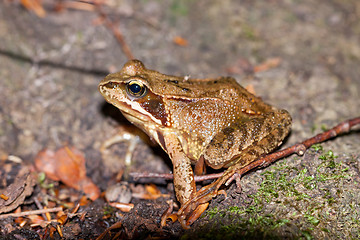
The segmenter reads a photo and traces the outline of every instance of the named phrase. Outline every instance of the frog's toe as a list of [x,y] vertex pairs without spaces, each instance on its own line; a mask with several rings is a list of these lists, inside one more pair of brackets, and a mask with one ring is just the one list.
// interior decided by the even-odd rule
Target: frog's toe
[[[161,227],[167,226],[166,225],[166,223],[169,218],[172,222],[179,221],[180,225],[181,224],[184,229],[190,229],[190,225],[198,219],[201,215],[207,208],[209,204],[208,202],[202,204],[194,203],[196,204],[191,204],[191,207],[185,209],[185,211],[180,210],[176,213],[172,213],[173,209],[173,206],[171,202],[169,208],[165,211],[161,217]],[[195,210],[190,210],[193,209]]]
[[241,177],[242,175],[240,173],[236,172],[225,182],[226,187],[227,186],[229,186],[232,181],[233,183],[234,179],[237,187],[237,190],[235,190],[239,193],[242,192],[241,181]]
[[186,223],[187,226],[189,226],[195,222],[202,214],[207,208],[209,204],[208,201],[207,203],[201,204],[192,212],[191,213],[188,217]]
[[163,215],[161,219],[161,227],[167,226],[166,225],[166,221],[169,219],[173,222],[177,221],[179,219],[177,214],[175,213],[171,214],[165,216]]
[[168,219],[171,219],[173,223],[174,222],[177,220],[178,220],[178,215],[172,213],[173,209],[173,202],[171,201],[170,200],[169,207],[162,215],[161,218],[161,223],[160,221],[161,227],[167,226],[166,225],[166,223]]

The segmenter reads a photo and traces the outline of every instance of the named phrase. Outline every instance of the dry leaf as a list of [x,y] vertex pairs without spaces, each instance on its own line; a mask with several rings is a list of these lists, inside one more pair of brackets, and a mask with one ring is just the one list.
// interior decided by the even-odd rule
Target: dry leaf
[[79,202],[80,206],[85,206],[89,204],[89,200],[85,197],[82,197]]
[[259,72],[269,70],[267,69],[278,67],[281,62],[281,58],[270,58],[271,59],[267,59],[265,62],[254,67],[254,72]]
[[63,147],[55,152],[48,150],[44,150],[39,153],[35,159],[35,164],[37,169],[46,173],[49,178],[56,181],[61,181],[68,186],[69,186],[78,190],[82,190],[92,201],[98,198],[100,194],[100,191],[96,185],[86,175],[85,159],[83,154],[75,148]]
[[80,182],[83,181],[86,176],[85,159],[83,155],[78,149],[65,147],[56,151],[56,166],[55,170],[57,177],[59,177],[63,183],[78,190],[82,189],[80,188]]
[[6,189],[0,191],[6,196],[7,196],[7,200],[0,198],[0,213],[9,212],[13,210],[23,203],[25,198],[33,193],[33,185],[34,187],[36,181],[35,180],[26,168],[22,171],[20,171],[18,177],[15,179],[14,183],[10,184]]
[[177,36],[173,38],[173,42],[178,45],[181,46],[183,46],[184,47],[188,45],[188,41],[185,39],[179,36]]
[[0,194],[0,198],[1,198],[6,201],[7,199],[8,201],[9,197],[3,194]]
[[155,195],[161,194],[160,190],[159,190],[155,184],[148,184],[150,185],[146,185],[145,188],[148,193]]
[[21,4],[30,11],[32,11],[39,17],[43,17],[47,14],[46,13],[44,9],[41,4],[41,0],[20,0]]
[[37,224],[39,225],[44,222],[44,218],[42,216],[38,215],[28,215],[27,218],[29,218],[31,220],[31,224]]
[[46,173],[47,177],[55,181],[60,181],[60,178],[57,176],[56,171],[56,161],[55,152],[51,150],[46,149],[40,152],[39,152],[35,158],[35,165],[37,169],[41,171]]
[[109,205],[118,209],[122,211],[123,212],[130,212],[130,211],[134,206],[134,204],[128,203],[112,202],[114,203],[109,203]]
[[138,185],[137,187],[132,189],[133,193],[132,192],[132,196],[136,198],[152,200],[156,199],[160,197],[164,197],[167,198],[171,196],[168,194],[162,194],[158,188],[153,184],[149,184],[144,187],[140,188]]
[[89,198],[94,201],[95,200],[100,197],[100,191],[98,187],[94,184],[90,178],[86,177],[81,181],[79,183],[80,187],[84,193],[86,193]]

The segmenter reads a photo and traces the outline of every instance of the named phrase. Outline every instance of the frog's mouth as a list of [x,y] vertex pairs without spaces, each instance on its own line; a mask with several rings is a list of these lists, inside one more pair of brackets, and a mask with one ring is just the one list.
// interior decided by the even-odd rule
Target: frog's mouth
[[127,120],[136,126],[142,129],[146,129],[147,128],[144,126],[150,125],[148,124],[152,122],[150,120],[144,121],[142,117],[142,119],[137,116],[130,114],[129,114],[126,112],[122,111],[122,113]]
[[148,112],[144,109],[143,109],[139,103],[127,99],[123,101],[116,99],[116,101],[108,102],[110,103],[117,107],[128,120],[132,123],[139,126],[140,125],[144,125],[148,123],[154,123],[160,125],[162,125],[160,120],[155,118]]
[[100,85],[99,88],[101,94],[102,94],[106,101],[118,108],[129,121],[137,125],[145,125],[150,123],[155,124],[162,125],[162,121],[156,118],[148,111],[143,108],[140,103],[134,100],[127,98],[125,94],[121,91],[119,91],[115,88],[109,88],[104,85]]

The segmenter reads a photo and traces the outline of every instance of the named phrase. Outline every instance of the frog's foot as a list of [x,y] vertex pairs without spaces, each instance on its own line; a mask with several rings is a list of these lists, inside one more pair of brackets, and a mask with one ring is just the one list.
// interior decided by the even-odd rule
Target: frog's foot
[[210,200],[220,194],[227,196],[226,192],[223,190],[219,190],[221,184],[217,181],[213,182],[213,183],[206,186],[202,188],[196,193],[194,197],[184,204],[182,206],[176,214],[178,218],[177,220],[179,221],[184,229],[188,229],[191,224],[198,219],[201,215],[207,208]]
[[211,199],[220,194],[227,196],[226,192],[223,190],[218,190],[219,187],[216,186],[217,181],[204,187],[199,190],[192,199],[191,199],[182,206],[177,213],[172,213],[173,209],[173,205],[171,201],[169,207],[163,214],[161,218],[161,225],[163,228],[166,224],[167,219],[171,219],[173,223],[178,220],[184,229],[189,229],[191,224],[196,221],[207,208]]
[[193,223],[198,219],[207,208],[209,204],[209,202],[205,202],[207,203],[200,204],[191,212],[190,212],[188,216],[182,215],[178,215],[179,213],[179,211],[176,215],[178,216],[178,220],[181,224],[184,229],[189,229],[191,224]]
[[170,214],[169,211],[167,211],[162,215],[161,220],[161,227],[164,227],[166,224],[167,219],[171,219],[172,222],[174,222],[178,220],[184,229],[190,229],[190,225],[200,217],[202,213],[206,210],[209,204],[210,203],[203,203],[205,204],[200,204],[196,209],[189,214],[189,216],[182,215],[178,215],[178,213],[174,213]]
[[173,203],[172,199],[169,203],[169,208],[162,214],[161,219],[161,227],[164,227],[166,224],[167,219],[171,219],[173,223],[174,222],[177,220],[177,215],[173,214],[172,215],[173,207]]
[[229,186],[231,182],[235,180],[236,185],[237,187],[236,192],[241,193],[242,189],[241,184],[241,174],[240,172],[236,172],[226,181],[225,185],[228,186]]
[[192,198],[182,205],[176,214],[171,214],[173,208],[170,208],[163,214],[161,222],[164,227],[166,224],[166,220],[170,218],[174,223],[177,219],[179,221],[184,229],[188,229],[193,222],[198,219],[201,215],[207,208],[210,200],[218,195],[223,194],[227,197],[227,193],[223,190],[219,190],[224,183],[226,185],[231,183],[231,181],[236,180],[240,187],[240,178],[243,172],[241,170],[243,169],[231,168],[226,171],[222,176],[212,183],[206,186],[202,187],[199,191],[194,194]]
[[118,133],[105,141],[103,143],[101,146],[100,150],[103,156],[103,159],[106,159],[108,157],[105,155],[109,155],[109,149],[112,145],[117,144],[123,142],[125,142],[129,144],[126,152],[125,159],[125,164],[127,167],[131,165],[131,160],[134,152],[137,145],[140,141],[140,137],[131,133],[128,129],[124,128],[119,128]]

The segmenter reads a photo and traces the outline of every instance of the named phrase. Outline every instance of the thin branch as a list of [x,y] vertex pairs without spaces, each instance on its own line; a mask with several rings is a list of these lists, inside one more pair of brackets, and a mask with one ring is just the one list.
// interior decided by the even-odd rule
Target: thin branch
[[[352,119],[342,122],[328,131],[319,134],[302,142],[287,148],[274,153],[270,154],[255,161],[240,170],[238,174],[242,175],[247,172],[253,169],[260,167],[266,167],[272,163],[282,158],[290,155],[296,153],[299,155],[303,155],[308,148],[315,144],[320,143],[335,137],[341,134],[344,134],[349,132],[351,128],[357,125],[360,125],[360,117]],[[140,178],[163,178],[167,180],[173,179],[173,174],[144,173],[129,173],[136,180]],[[196,182],[214,179],[216,179],[222,176],[224,172],[218,173],[199,176],[194,176]],[[233,179],[232,177],[227,183],[228,185]]]
[[[162,178],[166,180],[172,180],[173,178],[173,174],[169,173],[146,173],[132,172],[134,173],[129,173],[130,176],[134,178],[135,182],[136,181],[141,178]],[[222,172],[219,173],[209,174],[199,176],[197,175],[194,176],[195,182],[199,182],[207,180],[215,179],[219,177],[224,173]]]
[[0,219],[3,219],[9,217],[18,217],[30,215],[34,215],[46,213],[53,212],[58,212],[63,210],[63,208],[61,207],[55,207],[57,208],[44,209],[34,210],[17,213],[13,213],[5,214],[0,215]]
[[95,4],[96,8],[99,15],[104,21],[105,25],[113,34],[119,43],[120,43],[122,50],[126,56],[129,60],[135,59],[135,58],[131,51],[129,46],[126,42],[121,32],[110,19],[106,13],[103,10],[100,4],[96,3]]

